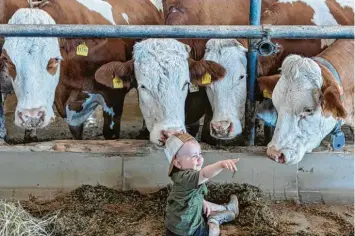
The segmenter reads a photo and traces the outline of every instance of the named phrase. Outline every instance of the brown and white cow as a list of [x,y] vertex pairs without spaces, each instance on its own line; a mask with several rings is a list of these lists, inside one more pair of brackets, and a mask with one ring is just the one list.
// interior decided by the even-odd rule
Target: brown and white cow
[[[211,135],[219,139],[231,139],[242,132],[241,127],[236,125],[240,122],[244,121],[244,112],[245,100],[247,92],[245,83],[246,65],[246,57],[245,40],[227,40],[211,39],[207,44],[204,59],[214,61],[225,67],[227,72],[223,80],[217,82],[207,86],[207,93],[213,109],[213,118],[211,124]],[[354,18],[353,1],[343,0],[310,1],[308,0],[280,0],[268,9],[262,13],[261,24],[281,25],[354,25]],[[328,40],[304,39],[300,40],[282,39],[272,40],[281,46],[280,52],[274,55],[265,57],[259,56],[258,72],[259,76],[277,74],[284,58],[291,53],[307,56],[314,56],[321,52],[321,51],[334,40]],[[274,118],[274,114],[261,111],[258,115],[262,119]]]
[[333,130],[339,120],[343,120],[343,123],[354,127],[354,40],[338,40],[314,58],[303,57],[298,55],[289,55],[284,61],[281,68],[281,75],[270,78],[268,76],[257,78],[262,89],[267,89],[272,92],[272,100],[278,114],[275,132],[271,141],[268,146],[267,154],[272,159],[280,163],[287,164],[294,164],[300,162],[307,151],[311,151],[319,145],[323,138]]
[[[205,52],[206,40],[194,39],[177,40],[173,39],[148,39],[136,44],[134,48],[134,69],[138,87],[140,107],[150,135],[150,139],[153,143],[160,144],[166,137],[175,132],[186,132],[185,124],[189,126],[197,122],[204,114],[208,115],[212,114],[204,86],[215,83],[225,77],[225,69],[212,61],[202,59]],[[170,25],[247,25],[249,20],[249,1],[241,0],[224,0],[218,1],[218,7],[215,0],[167,0],[163,2],[165,17],[165,24]],[[204,124],[204,130],[201,137],[202,141],[208,141],[204,131],[209,135],[209,131]],[[274,0],[264,0],[263,9],[269,6]],[[237,129],[241,126],[238,122],[234,125]],[[188,130],[193,136],[197,131]],[[245,84],[246,78],[241,81]]]
[[[31,37],[6,37],[2,52],[1,60],[8,70],[18,101],[15,117],[15,124],[26,129],[33,129],[46,127],[54,117],[53,106],[53,101],[60,115],[65,118],[74,137],[78,139],[82,138],[83,123],[99,104],[104,108],[104,135],[107,139],[119,137],[121,117],[124,97],[131,87],[124,87],[125,81],[133,79],[123,74],[112,74],[108,81],[95,81],[94,74],[99,67],[108,62],[115,60],[125,63],[131,59],[133,47],[135,40],[131,39],[67,39]],[[129,1],[119,0],[65,0],[57,1],[49,0],[41,9],[33,8],[12,9],[11,6],[17,6],[13,2],[18,0],[5,0],[5,8],[1,9],[1,16],[11,17],[7,24],[128,24],[139,25],[146,24],[150,25],[161,24],[163,20],[162,13],[148,0]],[[118,81],[114,81],[112,76],[117,77]],[[12,16],[7,12],[15,12]]]

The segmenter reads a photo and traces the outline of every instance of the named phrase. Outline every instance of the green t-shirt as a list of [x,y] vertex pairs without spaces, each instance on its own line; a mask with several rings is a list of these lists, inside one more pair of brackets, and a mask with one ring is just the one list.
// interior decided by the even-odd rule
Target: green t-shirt
[[175,234],[180,235],[192,235],[201,224],[205,224],[202,214],[203,212],[203,205],[204,195],[207,194],[207,188],[205,184],[198,185],[199,175],[199,171],[188,169],[190,170],[182,170],[172,173],[171,178],[173,182],[172,189],[167,199],[167,203],[165,221],[165,227]]

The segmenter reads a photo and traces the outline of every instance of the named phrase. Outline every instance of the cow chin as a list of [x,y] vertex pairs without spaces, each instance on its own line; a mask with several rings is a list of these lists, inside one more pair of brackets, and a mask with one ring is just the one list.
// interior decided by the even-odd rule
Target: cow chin
[[242,125],[239,119],[225,119],[227,120],[231,120],[231,122],[223,126],[216,127],[216,124],[222,124],[226,122],[220,122],[213,120],[210,123],[210,135],[214,138],[222,140],[230,140],[235,138],[241,134],[242,132]]
[[182,125],[175,126],[173,127],[159,124],[155,124],[150,132],[150,141],[155,144],[159,146],[164,146],[165,144],[166,139],[170,137],[172,135],[179,133],[184,133],[186,132],[186,128]]
[[293,148],[283,147],[276,149],[275,146],[270,144],[268,145],[267,152],[268,158],[278,163],[283,164],[290,165],[299,163],[303,158],[306,153],[306,149],[303,145],[299,145],[297,148]]

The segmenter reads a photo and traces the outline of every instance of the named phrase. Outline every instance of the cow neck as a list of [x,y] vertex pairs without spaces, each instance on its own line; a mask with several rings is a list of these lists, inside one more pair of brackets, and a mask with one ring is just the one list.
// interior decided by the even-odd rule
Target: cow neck
[[[342,84],[339,74],[335,67],[327,60],[325,58],[319,57],[312,57],[312,61],[313,60],[317,63],[322,65],[331,72],[332,76],[335,80],[337,82],[340,94],[341,101],[344,105],[344,96]],[[331,132],[331,135],[336,136],[338,135],[336,134],[342,133],[341,128],[343,121],[342,119],[338,119],[338,120],[334,128]]]

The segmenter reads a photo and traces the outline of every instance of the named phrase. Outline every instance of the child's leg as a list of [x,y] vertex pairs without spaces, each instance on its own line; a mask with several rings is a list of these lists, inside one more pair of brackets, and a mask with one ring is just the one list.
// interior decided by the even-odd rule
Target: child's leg
[[224,210],[226,211],[212,212],[208,218],[209,231],[209,235],[212,236],[221,234],[220,233],[220,229],[219,227],[221,224],[233,221],[235,219],[235,215],[232,211],[228,210]]
[[228,210],[232,211],[235,215],[236,217],[239,213],[239,204],[238,199],[236,195],[231,195],[230,197],[230,201],[229,203],[224,205],[220,205],[210,202],[209,202],[205,200],[206,202],[209,206],[211,210],[211,212],[216,212]]
[[208,223],[209,227],[209,234],[207,235],[212,236],[219,236],[220,234],[220,228],[218,223],[212,222],[210,222]]
[[216,204],[205,200],[206,204],[207,203],[211,210],[211,212],[216,212],[228,210],[227,209],[225,206]]

